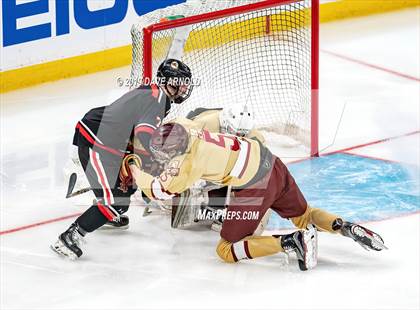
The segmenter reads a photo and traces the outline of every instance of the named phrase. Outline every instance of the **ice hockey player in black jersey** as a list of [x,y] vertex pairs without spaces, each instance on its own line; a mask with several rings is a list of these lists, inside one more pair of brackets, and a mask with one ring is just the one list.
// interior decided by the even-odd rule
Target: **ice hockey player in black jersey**
[[[77,146],[79,158],[90,185],[96,197],[96,202],[80,216],[76,220],[66,231],[59,235],[58,240],[50,247],[56,252],[71,259],[75,259],[83,255],[80,246],[84,236],[106,224],[116,227],[128,227],[128,218],[124,213],[129,209],[130,197],[136,190],[131,183],[124,183],[120,176],[121,163],[124,157],[133,152],[142,157],[142,161],[147,161],[149,156],[149,140],[153,132],[169,111],[172,103],[181,104],[190,96],[193,87],[191,71],[187,65],[177,59],[167,59],[159,66],[157,74],[157,84],[144,85],[130,91],[109,105],[92,109],[77,123],[73,140],[73,144]],[[133,149],[133,139],[140,141],[141,149]]]

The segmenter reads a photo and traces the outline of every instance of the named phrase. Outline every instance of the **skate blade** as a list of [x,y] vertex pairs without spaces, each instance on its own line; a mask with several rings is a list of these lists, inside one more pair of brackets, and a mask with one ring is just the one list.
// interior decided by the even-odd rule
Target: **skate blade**
[[309,225],[307,230],[304,233],[305,254],[304,260],[304,264],[307,270],[313,269],[317,265],[318,251],[318,240],[317,231],[315,227],[311,225]]
[[103,227],[98,228],[98,230],[102,230],[106,231],[111,230],[127,230],[129,227],[129,225],[118,227],[110,225],[105,224],[105,225],[101,226]]
[[377,239],[373,236],[367,236],[371,241],[374,248],[380,250],[388,250],[388,247],[382,242]]
[[[379,240],[381,238],[372,232],[372,234],[368,233],[365,229],[362,228],[357,226],[353,231],[356,235],[362,238],[364,237],[365,238],[369,239],[370,242],[372,246],[371,247],[367,246],[369,245],[361,244],[366,250],[373,250],[380,251],[385,249],[388,250],[388,247],[385,246],[383,242]],[[375,239],[375,235],[377,236]]]
[[76,254],[71,251],[59,240],[57,242],[49,246],[51,249],[62,258],[66,258],[71,260],[74,261],[78,258]]

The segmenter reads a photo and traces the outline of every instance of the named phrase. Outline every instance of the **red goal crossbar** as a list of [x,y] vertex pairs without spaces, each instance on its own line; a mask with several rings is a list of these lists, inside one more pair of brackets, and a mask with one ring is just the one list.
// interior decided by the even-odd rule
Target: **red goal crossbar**
[[[147,80],[151,81],[153,77],[152,74],[152,43],[153,33],[159,31],[185,26],[208,21],[272,7],[300,2],[299,0],[266,0],[260,2],[221,10],[178,19],[165,21],[150,25],[150,26],[143,28],[143,81]],[[310,152],[311,156],[319,156],[318,144],[319,126],[319,34],[319,0],[311,0],[311,90],[311,143]],[[269,20],[267,20],[267,30],[269,27]]]

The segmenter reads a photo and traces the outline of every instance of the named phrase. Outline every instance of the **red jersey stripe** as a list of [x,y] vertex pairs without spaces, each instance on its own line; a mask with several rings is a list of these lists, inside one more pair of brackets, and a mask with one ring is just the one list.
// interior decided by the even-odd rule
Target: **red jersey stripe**
[[112,204],[111,195],[111,191],[107,186],[105,180],[106,177],[104,172],[102,171],[100,166],[99,165],[97,155],[98,155],[96,152],[92,151],[92,156],[94,167],[100,179],[100,182],[104,192],[107,204],[110,205]]
[[109,220],[113,220],[113,216],[109,210],[103,205],[98,201],[97,205],[98,207],[98,208],[103,215]]
[[151,84],[152,94],[153,97],[158,98],[159,96],[159,87],[155,84]]
[[98,147],[111,153],[115,155],[123,156],[126,155],[122,152],[112,148],[106,146],[100,143],[96,142],[94,138],[84,129],[80,122],[79,122],[76,127],[82,135],[87,141],[93,145]]
[[155,129],[151,127],[145,125],[141,125],[141,126],[136,127],[134,133],[136,135],[141,132],[150,134],[151,135],[154,131]]

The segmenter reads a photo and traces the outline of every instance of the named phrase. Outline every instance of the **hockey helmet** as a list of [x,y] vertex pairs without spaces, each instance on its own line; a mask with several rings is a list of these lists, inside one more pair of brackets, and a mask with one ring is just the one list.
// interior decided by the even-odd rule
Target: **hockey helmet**
[[160,64],[157,73],[158,83],[161,87],[165,89],[171,100],[175,103],[179,104],[189,98],[193,90],[192,75],[190,68],[186,64],[179,60],[175,59],[167,59]]
[[166,163],[170,161],[173,157],[184,154],[187,149],[189,140],[188,133],[185,128],[181,125],[176,123],[167,123],[157,128],[153,133],[150,142],[150,150],[157,161],[161,163]]
[[229,106],[223,108],[219,115],[219,120],[221,132],[235,135],[240,136],[246,136],[253,129],[255,125],[254,116],[250,109],[246,105],[238,104],[233,105]]

